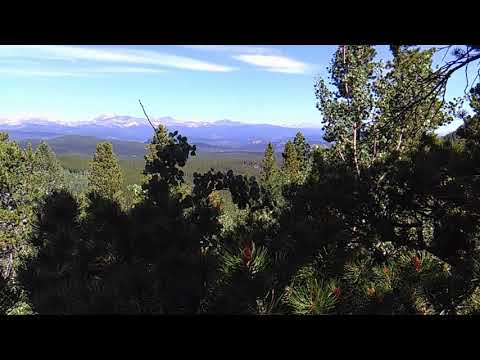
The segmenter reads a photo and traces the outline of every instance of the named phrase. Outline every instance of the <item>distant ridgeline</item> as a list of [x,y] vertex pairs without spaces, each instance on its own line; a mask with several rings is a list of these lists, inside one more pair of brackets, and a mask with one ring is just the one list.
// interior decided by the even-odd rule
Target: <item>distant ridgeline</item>
[[[72,124],[68,125],[48,120],[36,119],[24,119],[20,121],[0,122],[0,131],[8,132],[10,139],[24,143],[29,141],[34,145],[39,143],[32,139],[41,139],[50,140],[51,147],[58,153],[78,153],[92,155],[95,149],[90,145],[99,139],[111,141],[117,154],[121,156],[131,156],[143,154],[143,148],[138,143],[147,144],[153,134],[151,126],[144,119],[125,116],[117,116],[109,117],[103,116],[93,121]],[[266,124],[247,124],[235,121],[225,120],[214,122],[181,122],[171,118],[151,119],[155,125],[161,124],[167,127],[168,131],[177,131],[188,138],[189,142],[196,145],[201,151],[214,152],[237,151],[264,152],[268,142],[272,142],[277,151],[281,151],[288,140],[293,139],[297,132],[301,131],[310,144],[324,144],[322,129],[314,127],[299,127],[295,128]],[[72,148],[66,148],[61,144],[69,144]]]
[[[45,140],[56,154],[61,155],[85,155],[92,156],[95,152],[96,144],[101,141],[108,141],[112,143],[114,152],[121,157],[144,157],[148,141],[142,142],[111,139],[102,139],[90,136],[68,135],[61,136],[40,138],[30,138],[16,139],[12,137],[22,148],[26,148],[30,143],[34,149]],[[236,153],[240,152],[263,153],[267,144],[261,143],[250,144],[218,145],[214,145],[209,143],[193,142],[197,147],[199,153]],[[281,142],[273,143],[275,149],[277,153],[282,153],[285,141]],[[312,143],[312,148],[315,144],[316,143]]]
[[[146,144],[138,142],[115,140],[104,140],[93,137],[73,135],[69,135],[46,139],[45,140],[56,154],[61,155],[94,155],[97,143],[101,141],[108,141],[112,143],[114,152],[119,156],[124,157],[143,157],[145,154]],[[45,139],[24,139],[16,141],[22,148],[26,148],[30,143],[34,149]]]

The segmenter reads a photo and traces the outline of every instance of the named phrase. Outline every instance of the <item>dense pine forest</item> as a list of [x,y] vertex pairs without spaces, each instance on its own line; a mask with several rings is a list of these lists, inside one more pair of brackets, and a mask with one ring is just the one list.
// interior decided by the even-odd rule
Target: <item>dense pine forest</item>
[[[414,46],[391,46],[392,61],[376,62],[374,46],[339,46],[328,68],[329,77],[316,79],[313,89],[329,146],[310,146],[301,132],[287,142],[280,156],[269,143],[262,158],[243,159],[211,158],[192,166],[198,150],[187,138],[160,125],[153,132],[143,161],[119,159],[108,141],[98,143],[92,159],[56,156],[47,143],[25,149],[0,132],[0,314],[254,314],[258,315],[383,314],[480,314],[480,84],[470,86],[464,98],[446,102],[443,93],[449,76],[479,56],[479,47],[470,47],[470,53],[455,52],[455,61],[437,71],[431,64],[435,49],[422,50]],[[434,130],[460,117],[464,124],[446,138],[436,135]],[[472,113],[462,110],[467,101]]]
[[[237,152],[227,153],[198,153],[188,161],[183,170],[185,174],[185,182],[193,186],[193,174],[196,172],[203,173],[213,168],[223,171],[232,170],[240,174],[250,176],[260,176],[261,170],[261,165],[263,154],[259,153],[241,153]],[[76,176],[76,181],[85,185],[80,189],[84,191],[87,187],[86,178],[91,157],[83,155],[63,155],[57,155],[58,161],[68,174],[68,176]],[[142,173],[145,166],[145,162],[144,158],[126,157],[117,156],[122,173],[122,190],[127,191],[128,187],[142,182]],[[278,159],[280,164],[282,159]]]

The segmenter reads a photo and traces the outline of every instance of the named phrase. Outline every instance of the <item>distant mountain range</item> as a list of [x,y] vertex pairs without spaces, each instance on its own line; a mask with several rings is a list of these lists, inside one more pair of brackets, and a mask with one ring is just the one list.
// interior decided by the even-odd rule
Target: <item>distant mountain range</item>
[[[152,118],[151,120],[155,126],[161,123],[167,127],[169,131],[177,131],[181,134],[188,137],[189,142],[208,148],[213,151],[229,150],[242,151],[263,151],[267,143],[271,142],[277,147],[281,147],[300,130],[311,144],[323,144],[323,132],[320,128],[312,127],[288,127],[264,124],[247,124],[227,119],[213,122],[182,122],[169,117]],[[67,141],[71,135],[84,136],[100,139],[146,143],[152,137],[153,129],[146,119],[128,116],[110,115],[102,115],[92,120],[72,123],[61,122],[38,118],[13,119],[0,119],[0,131],[7,131],[12,139],[17,140],[34,139],[51,139],[61,137],[58,141]]]

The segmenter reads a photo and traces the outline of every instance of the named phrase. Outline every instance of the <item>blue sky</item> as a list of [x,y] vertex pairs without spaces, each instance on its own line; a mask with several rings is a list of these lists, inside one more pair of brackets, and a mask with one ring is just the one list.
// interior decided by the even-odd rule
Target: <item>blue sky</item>
[[[115,113],[121,115],[144,116],[137,100],[142,100],[151,116],[168,116],[187,121],[211,121],[225,119],[254,123],[268,123],[284,125],[321,124],[321,115],[315,107],[314,80],[316,76],[327,77],[326,69],[337,46],[201,46],[0,46],[0,118],[39,117],[68,121],[89,120],[101,114]],[[464,76],[458,74],[449,82],[448,97],[462,95],[465,84]],[[387,46],[377,46],[379,58],[389,59],[390,54]]]

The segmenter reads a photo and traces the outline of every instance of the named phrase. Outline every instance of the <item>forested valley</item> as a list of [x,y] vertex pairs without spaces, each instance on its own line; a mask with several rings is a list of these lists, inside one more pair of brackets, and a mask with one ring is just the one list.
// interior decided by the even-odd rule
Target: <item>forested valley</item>
[[[297,315],[358,314],[466,315],[480,313],[480,84],[471,86],[463,100],[445,102],[442,90],[451,72],[465,65],[465,54],[457,53],[457,62],[442,73],[432,67],[433,49],[423,50],[414,46],[391,46],[392,61],[376,62],[374,46],[339,46],[328,69],[329,79],[316,79],[313,89],[329,146],[310,146],[300,132],[284,146],[280,157],[269,143],[257,171],[245,174],[216,163],[192,174],[185,170],[197,151],[187,138],[160,125],[152,133],[143,168],[138,170],[138,178],[126,187],[124,173],[110,143],[101,141],[82,175],[67,169],[46,143],[24,149],[2,132],[0,138],[0,314],[216,314]],[[440,137],[434,130],[460,117],[464,124],[449,136]],[[471,113],[462,112],[462,101],[469,103]]]

